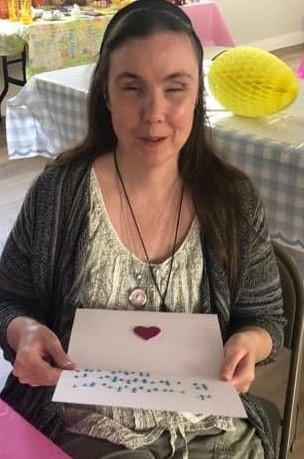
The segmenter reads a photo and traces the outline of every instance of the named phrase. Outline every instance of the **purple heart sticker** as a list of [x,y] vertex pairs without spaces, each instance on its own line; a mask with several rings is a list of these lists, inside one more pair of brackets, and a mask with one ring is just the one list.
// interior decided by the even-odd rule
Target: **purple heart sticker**
[[143,326],[136,326],[133,328],[133,332],[142,339],[147,340],[149,340],[157,336],[161,333],[161,329],[159,327],[155,326],[147,326],[149,327]]

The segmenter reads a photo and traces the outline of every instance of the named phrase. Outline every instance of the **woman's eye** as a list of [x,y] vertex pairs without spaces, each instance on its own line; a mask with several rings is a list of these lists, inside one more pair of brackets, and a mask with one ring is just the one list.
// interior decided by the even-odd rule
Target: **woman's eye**
[[166,92],[171,93],[176,93],[181,92],[185,89],[182,87],[170,87],[166,89]]
[[123,88],[123,90],[128,91],[139,91],[140,89],[139,87],[135,86],[127,86]]

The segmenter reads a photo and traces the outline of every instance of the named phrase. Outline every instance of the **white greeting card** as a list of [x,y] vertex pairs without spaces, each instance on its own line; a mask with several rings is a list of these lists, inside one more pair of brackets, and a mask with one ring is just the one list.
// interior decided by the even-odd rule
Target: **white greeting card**
[[63,371],[56,388],[53,399],[62,402],[127,407],[230,416],[247,417],[238,394],[232,385],[219,379],[219,373],[223,356],[223,348],[217,316],[205,314],[164,313],[144,311],[122,311],[87,309],[79,309],[76,313],[69,346],[69,355],[76,363],[78,367],[76,371]]

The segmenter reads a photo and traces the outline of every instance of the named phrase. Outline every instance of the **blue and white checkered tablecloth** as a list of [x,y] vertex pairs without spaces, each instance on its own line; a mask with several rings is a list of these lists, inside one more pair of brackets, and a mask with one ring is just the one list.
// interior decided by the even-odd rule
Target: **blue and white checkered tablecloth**
[[297,250],[304,251],[304,148],[299,148],[286,144],[237,131],[221,129],[214,126],[213,135],[220,149],[231,162],[247,173],[261,194],[266,208],[271,236]]
[[39,74],[30,79],[28,83],[22,88],[18,95],[7,102],[6,127],[8,154],[11,159],[20,159],[40,155],[52,158],[64,150],[78,143],[83,137],[86,131],[87,93],[92,73],[94,68],[94,63],[73,68],[72,75],[70,73],[71,69],[63,69]]
[[[304,111],[304,97],[299,99],[297,113],[287,111],[269,120],[242,120],[220,111],[208,112],[214,139],[225,156],[250,176],[263,198],[268,216],[270,234],[294,249],[304,252],[304,121],[300,114]],[[68,69],[64,69],[34,76],[16,97],[8,101],[7,116],[7,135],[9,158],[24,158],[39,155],[51,157],[79,142],[84,136],[86,129],[86,103],[89,84],[94,64]]]

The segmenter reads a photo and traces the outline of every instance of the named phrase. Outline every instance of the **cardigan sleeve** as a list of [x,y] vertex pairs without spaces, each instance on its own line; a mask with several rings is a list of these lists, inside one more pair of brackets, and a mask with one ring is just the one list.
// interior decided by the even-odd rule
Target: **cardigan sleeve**
[[37,181],[28,192],[26,196],[16,221],[10,233],[5,245],[0,262],[0,345],[3,349],[5,358],[11,360],[15,357],[7,342],[6,333],[8,324],[15,318],[19,316],[25,316],[34,318],[41,322],[44,321],[43,311],[39,308],[39,304],[35,289],[33,282],[32,269],[32,250],[33,228],[35,224],[35,207],[37,188]]
[[91,163],[87,158],[64,165],[52,165],[44,170],[38,177],[28,192],[26,196],[14,226],[7,240],[0,262],[0,344],[3,348],[5,357],[10,360],[14,360],[14,354],[7,343],[6,334],[7,326],[14,317],[24,316],[31,317],[53,329],[57,336],[66,336],[66,320],[71,321],[74,313],[74,304],[72,296],[72,288],[76,271],[82,255],[85,242],[89,204],[88,188]]
[[257,326],[266,330],[272,338],[273,346],[271,354],[263,363],[274,360],[273,359],[283,344],[285,320],[283,310],[283,303],[279,272],[277,262],[269,236],[266,221],[264,208],[261,199],[257,193],[251,189],[251,199],[247,199],[246,206],[246,213],[250,215],[246,233],[247,247],[243,247],[246,259],[241,263],[243,268],[237,297],[235,302],[231,309],[229,328],[229,335],[246,326]]

